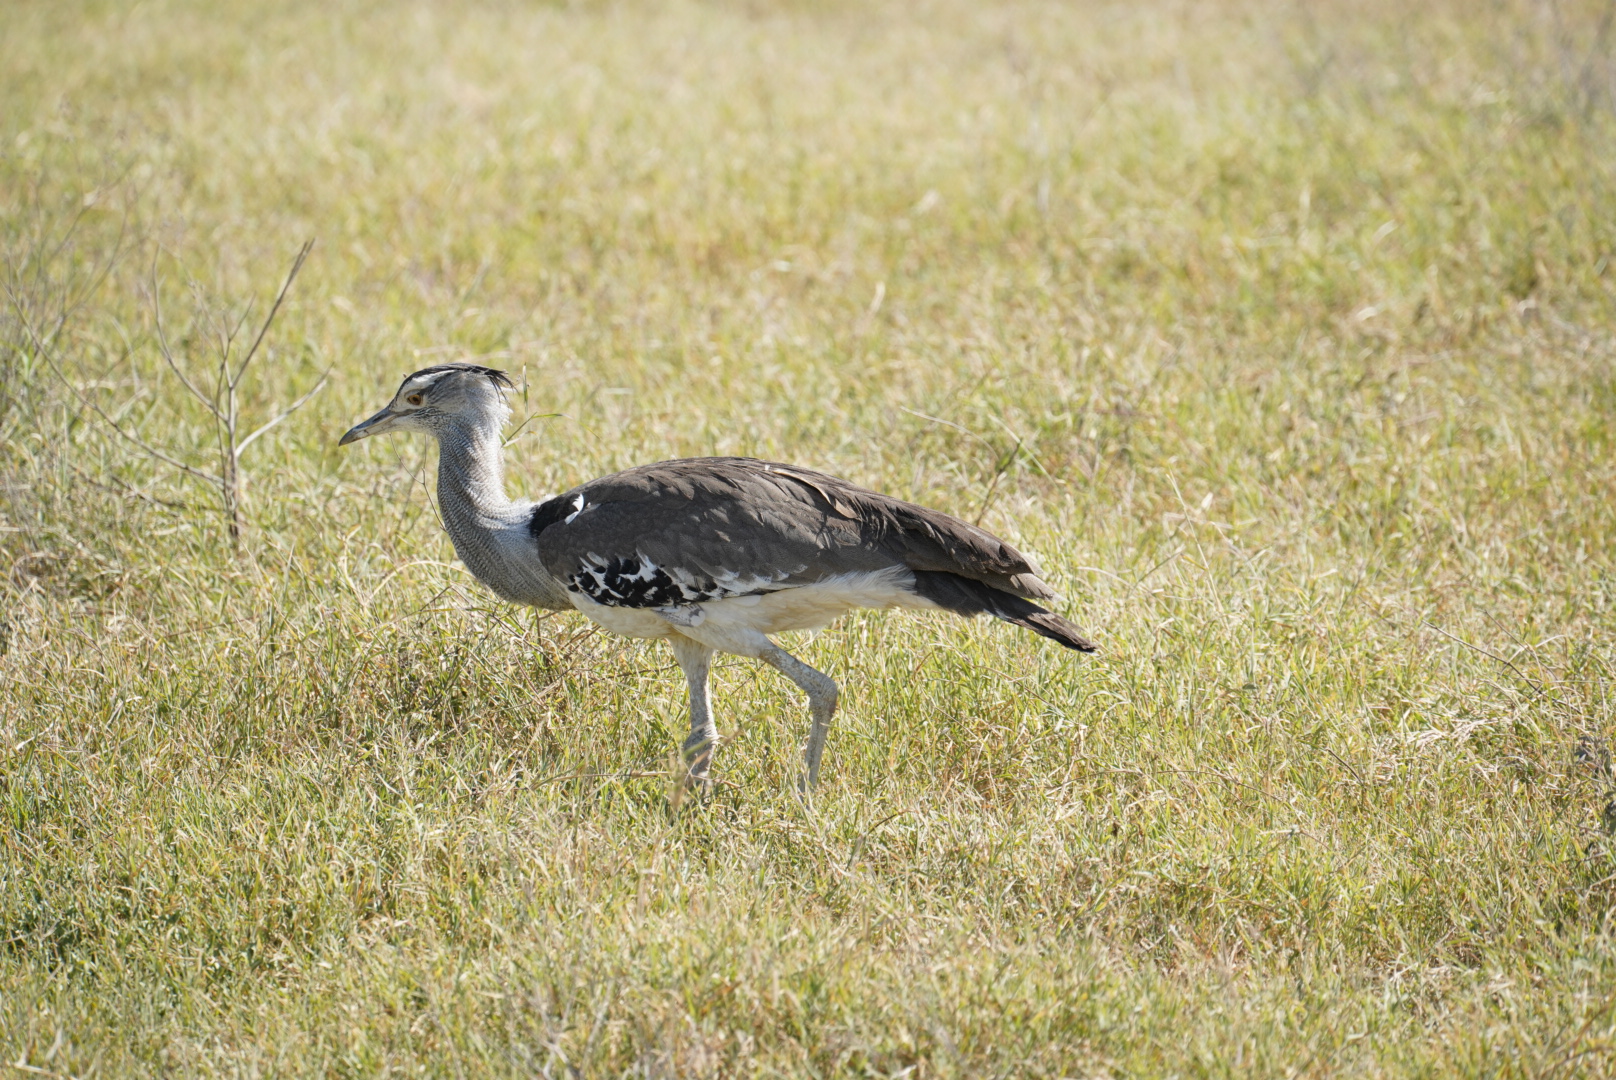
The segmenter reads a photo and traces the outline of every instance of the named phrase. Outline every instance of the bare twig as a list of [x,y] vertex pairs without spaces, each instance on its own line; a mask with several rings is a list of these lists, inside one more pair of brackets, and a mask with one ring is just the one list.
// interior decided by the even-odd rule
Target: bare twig
[[[219,441],[223,480],[221,487],[232,545],[238,550],[246,528],[240,456],[245,446],[297,409],[325,385],[326,375],[322,377],[315,387],[281,414],[243,440],[238,435],[240,416],[238,390],[251,363],[258,353],[287,295],[315,243],[311,238],[301,247],[253,341],[233,373],[230,368],[230,355],[237,335],[246,321],[250,308],[244,308],[236,324],[225,338],[220,350],[218,375],[216,379],[214,413]],[[223,397],[222,413],[217,402]]]
[[154,258],[150,294],[154,315],[159,351],[170,370],[180,381],[183,386],[218,420],[219,414],[216,403],[195,386],[174,358],[173,352],[168,340],[162,312],[160,290],[157,285],[156,263]]
[[291,287],[303,266],[314,245],[315,240],[309,239],[301,247],[254,341],[230,385],[235,386],[258,351]]
[[1328,747],[1321,746],[1321,748],[1352,774],[1354,778],[1361,787],[1367,786],[1363,777],[1358,770],[1339,754]]
[[1508,659],[1463,639],[1441,628],[1428,620],[1422,620],[1423,625],[1436,632],[1479,654],[1487,657],[1505,666],[1530,687],[1540,696],[1547,696],[1547,690],[1542,684],[1528,676],[1516,665]]
[[[115,434],[157,461],[218,490],[233,549],[239,552],[246,530],[244,478],[240,459],[247,448],[311,400],[329,382],[329,367],[308,391],[244,437],[241,433],[240,389],[313,246],[312,239],[301,246],[270,307],[239,362],[234,361],[236,343],[253,309],[249,302],[230,323],[221,323],[211,307],[204,312],[216,339],[216,358],[211,385],[204,379],[198,379],[176,353],[164,315],[155,259],[152,268],[150,291],[158,350],[166,367],[212,419],[219,463],[216,473],[187,463],[171,452],[150,443],[113,416],[68,377],[53,347],[61,328],[61,321],[47,333],[41,331],[8,281],[7,293],[33,348],[77,398]],[[201,289],[193,280],[192,291],[201,303]]]
[[235,448],[238,456],[248,445],[287,418],[320,391],[328,383],[330,371],[329,367],[313,388],[300,397],[284,410],[240,441]]
[[185,463],[154,446],[125,429],[93,400],[83,393],[64,371],[48,343],[42,338],[13,293],[10,297],[19,321],[34,346],[36,353],[50,365],[54,372],[82,404],[94,412],[117,434],[159,461],[212,485],[221,485],[224,478]]

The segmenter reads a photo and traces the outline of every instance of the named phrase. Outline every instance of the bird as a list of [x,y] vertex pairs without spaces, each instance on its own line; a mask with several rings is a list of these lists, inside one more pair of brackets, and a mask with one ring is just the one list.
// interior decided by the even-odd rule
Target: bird
[[968,617],[987,613],[1084,654],[1097,648],[1077,626],[1039,604],[1060,599],[1026,555],[976,525],[812,469],[744,457],[684,458],[633,467],[537,500],[512,500],[505,491],[502,430],[511,412],[505,396],[515,387],[504,371],[460,361],[426,367],[407,376],[389,404],[342,435],[339,446],[392,431],[434,436],[439,446],[437,503],[457,555],[480,582],[506,601],[552,610],[576,610],[605,630],[631,638],[667,640],[687,682],[690,731],[682,746],[686,783],[709,785],[718,735],[707,694],[711,664],[717,652],[755,658],[775,668],[807,695],[811,718],[800,788],[814,788],[839,694],[837,682],[780,647],[772,637],[788,631],[820,629],[855,608],[940,610]]

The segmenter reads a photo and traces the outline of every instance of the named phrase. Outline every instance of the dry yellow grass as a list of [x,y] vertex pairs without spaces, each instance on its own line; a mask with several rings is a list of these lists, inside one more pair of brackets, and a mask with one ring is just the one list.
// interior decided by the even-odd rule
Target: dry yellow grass
[[[1203,1076],[1602,1076],[1616,1070],[1615,862],[1606,829],[1616,595],[1616,346],[1612,334],[1616,173],[1607,5],[971,5],[152,3],[12,3],[0,17],[0,206],[6,287],[0,323],[0,1056],[16,1074]],[[722,786],[709,804],[670,807],[665,772],[682,730],[682,684],[663,652],[493,603],[454,563],[431,508],[429,447],[395,439],[337,452],[334,439],[418,365],[479,357],[522,382],[511,486],[534,495],[637,462],[696,453],[749,453],[808,464],[973,518],[1038,554],[1104,652],[1086,661],[999,626],[866,615],[801,645],[847,688],[819,799],[807,808],[790,791],[805,722],[788,686],[740,661],[718,671]],[[159,359],[155,300],[182,361],[200,364],[249,298],[257,319],[302,241],[318,244],[246,385],[250,427],[332,372],[329,388],[247,452],[249,535],[234,556],[214,493],[116,436],[86,401],[164,451],[210,468],[212,428]]]

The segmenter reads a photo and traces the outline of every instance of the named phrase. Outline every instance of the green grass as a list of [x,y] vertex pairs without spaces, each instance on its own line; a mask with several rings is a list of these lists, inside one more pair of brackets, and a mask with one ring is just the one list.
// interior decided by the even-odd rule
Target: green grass
[[[1604,3],[1247,5],[703,5],[39,3],[0,13],[0,462],[0,1060],[0,1074],[1602,1077],[1616,1071],[1616,849],[1606,832],[1616,621],[1616,134]],[[799,462],[975,519],[1037,554],[1103,652],[1085,659],[1003,626],[866,613],[791,647],[844,683],[844,703],[812,806],[792,792],[808,717],[789,684],[749,661],[717,669],[721,784],[708,803],[670,805],[669,760],[683,734],[683,684],[665,651],[496,603],[457,567],[431,507],[431,448],[400,438],[334,447],[415,366],[478,357],[520,380],[511,489],[537,495],[625,465],[686,454],[745,453]],[[249,533],[233,555],[216,494],[118,437],[85,400],[185,462],[213,469],[212,428],[161,363],[154,301],[182,360],[200,365],[249,299],[257,319],[304,239],[318,243],[247,382],[246,423],[259,423],[331,370],[329,387],[246,453]]]

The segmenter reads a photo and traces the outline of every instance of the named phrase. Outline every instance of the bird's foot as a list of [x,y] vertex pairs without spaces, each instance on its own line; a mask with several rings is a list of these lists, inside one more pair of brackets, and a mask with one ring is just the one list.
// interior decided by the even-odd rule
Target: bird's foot
[[698,806],[708,802],[714,789],[714,783],[707,768],[707,759],[693,761],[675,756],[670,762],[669,785],[667,793],[668,809],[672,817],[677,818],[686,803]]
[[683,749],[684,772],[683,785],[686,789],[696,789],[704,792],[711,789],[710,768],[717,737],[697,733],[686,740]]

